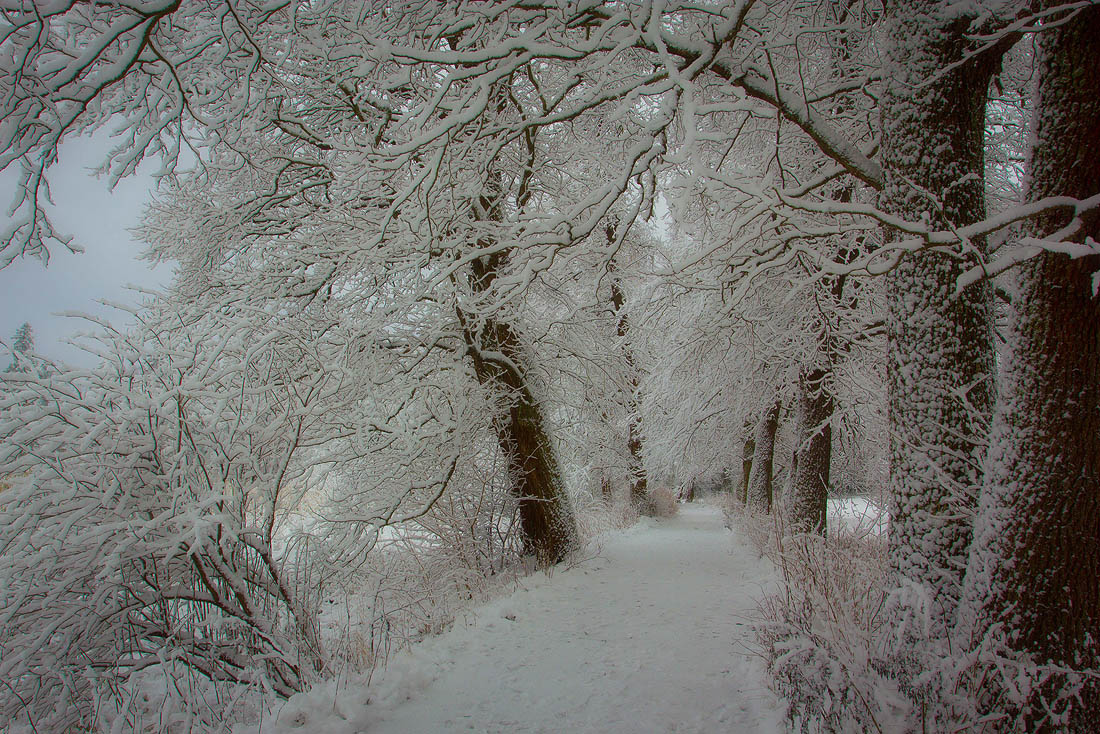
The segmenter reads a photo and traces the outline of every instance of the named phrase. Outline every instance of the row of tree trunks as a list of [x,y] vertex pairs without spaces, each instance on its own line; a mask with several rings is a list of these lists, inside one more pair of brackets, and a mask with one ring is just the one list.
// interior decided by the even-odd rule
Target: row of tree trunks
[[[1100,669],[1100,302],[1094,280],[1100,268],[1100,255],[1071,259],[1068,255],[1046,252],[1025,262],[1018,270],[1001,379],[1002,388],[993,423],[977,525],[966,581],[965,608],[959,617],[972,645],[996,623],[1001,623],[1009,646],[1039,661],[1076,669]],[[1034,201],[1050,196],[1090,197],[1100,191],[1100,157],[1096,152],[1100,106],[1100,7],[1093,6],[1037,34],[1036,59],[1037,79],[1025,200]],[[1100,682],[1090,678],[1075,719],[1064,730],[1100,732]],[[1042,239],[1071,224],[1072,213],[1063,209],[1029,222],[1020,235]],[[1086,213],[1071,241],[1100,240],[1100,213]],[[1049,725],[1030,722],[1028,731],[1054,731]],[[1056,691],[1043,689],[1036,694],[1051,698]]]
[[[902,258],[887,276],[888,412],[891,429],[890,450],[891,525],[888,544],[892,567],[903,578],[929,589],[937,622],[945,626],[956,608],[971,535],[972,498],[979,484],[980,438],[986,434],[992,401],[993,368],[991,288],[986,281],[957,294],[957,278],[976,262],[930,251]],[[995,54],[964,60],[969,19],[944,12],[938,0],[887,4],[884,87],[881,99],[882,161],[886,179],[879,204],[885,211],[940,231],[980,221],[985,215],[983,149],[986,94],[995,65]],[[984,241],[971,241],[972,253],[984,255]],[[888,241],[902,237],[897,232],[887,232]]]
[[[977,263],[928,252],[902,260],[889,276],[889,398],[893,508],[889,543],[892,564],[899,577],[921,584],[931,593],[936,620],[968,649],[990,634],[1025,660],[1076,670],[1100,668],[1100,415],[1100,302],[1094,282],[1100,259],[1044,252],[1018,267],[998,394],[994,402],[990,291],[986,281],[956,293],[958,275]],[[967,56],[965,37],[970,20],[943,13],[937,2],[888,6],[891,39],[882,100],[883,159],[887,180],[881,203],[887,210],[939,230],[962,226],[984,217],[982,148],[987,87],[1006,43]],[[1087,198],[1100,191],[1100,161],[1092,150],[1100,117],[1100,7],[1067,9],[1036,33],[1036,89],[1026,195],[1029,202],[1053,195]],[[991,690],[986,713],[1003,715],[993,729],[1099,732],[1100,683],[1085,675],[1069,721],[1052,725],[1046,708],[1070,683],[1059,674],[1034,689],[1026,702]],[[1062,210],[1036,218],[1023,227],[1022,236],[1081,242],[1100,236],[1100,217],[1088,212],[1071,225],[1072,211]],[[984,242],[970,241],[970,252],[983,256]]]

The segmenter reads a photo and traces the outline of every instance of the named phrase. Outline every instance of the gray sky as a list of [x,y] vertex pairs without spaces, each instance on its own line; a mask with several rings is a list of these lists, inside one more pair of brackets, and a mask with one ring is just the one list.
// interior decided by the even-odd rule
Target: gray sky
[[[63,247],[52,248],[47,269],[36,259],[23,259],[0,271],[0,339],[10,345],[15,330],[25,321],[32,325],[39,354],[73,364],[91,365],[95,360],[89,355],[63,342],[75,333],[92,329],[86,321],[54,315],[59,312],[83,312],[124,324],[126,315],[96,303],[100,300],[136,304],[142,296],[126,289],[129,284],[154,289],[168,284],[172,268],[162,266],[153,271],[144,260],[138,259],[143,247],[126,230],[137,225],[154,183],[148,173],[125,179],[111,193],[106,180],[94,177],[88,170],[101,162],[106,137],[68,141],[62,148],[58,164],[51,169],[54,223],[57,231],[74,236],[86,251],[76,256]],[[0,180],[0,211],[6,211],[10,203],[14,177],[7,171]]]

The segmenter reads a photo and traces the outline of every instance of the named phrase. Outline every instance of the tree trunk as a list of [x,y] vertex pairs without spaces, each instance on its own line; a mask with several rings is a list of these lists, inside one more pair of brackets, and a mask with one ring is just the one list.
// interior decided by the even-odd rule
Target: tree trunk
[[751,472],[756,446],[754,438],[751,436],[745,440],[743,452],[741,484],[739,490],[739,498],[742,505],[747,504],[748,492]]
[[655,506],[648,492],[648,483],[647,476],[641,456],[641,442],[634,416],[632,416],[628,429],[628,444],[631,460],[631,476],[630,497],[632,506],[641,514],[651,516],[655,514]]
[[[937,619],[943,622],[956,607],[971,533],[969,518],[980,465],[977,437],[985,434],[992,397],[991,286],[983,281],[957,296],[956,278],[974,263],[941,253],[925,252],[903,257],[888,277],[888,412],[891,431],[890,474],[892,501],[889,554],[898,577],[922,584],[932,595]],[[888,4],[885,85],[881,102],[883,160],[886,180],[881,203],[886,211],[940,230],[968,224],[984,218],[983,167],[984,105],[996,55],[991,51],[962,62],[970,20],[935,0]],[[974,251],[984,251],[985,242],[971,241]]]
[[829,423],[833,413],[834,400],[825,383],[827,375],[824,369],[800,373],[798,397],[799,433],[796,455],[797,461],[792,464],[793,477],[790,494],[784,503],[788,514],[790,531],[795,533],[808,532],[823,534],[826,528],[826,515],[831,463],[831,427]]
[[755,512],[770,513],[773,500],[773,478],[772,474],[775,436],[778,426],[780,403],[776,400],[766,411],[756,428],[754,457],[747,494],[748,506]]
[[600,478],[600,483],[601,497],[605,505],[609,508],[613,507],[614,503],[612,484],[610,477],[603,475]]
[[[1018,271],[1002,379],[1004,389],[995,415],[986,466],[987,482],[982,496],[967,580],[967,604],[960,625],[978,638],[1000,621],[1008,646],[1039,661],[1077,669],[1100,667],[1100,301],[1093,280],[1100,267],[1100,255],[1075,259],[1048,251],[1024,263]],[[1100,157],[1096,153],[1100,104],[1100,7],[1082,9],[1073,19],[1037,33],[1037,80],[1026,200],[1031,201],[1055,195],[1085,198],[1100,192]],[[1093,679],[1069,727],[1057,730],[1100,732],[1100,685]],[[1043,238],[1070,224],[1071,213],[1059,210],[1025,226],[1022,235]],[[1100,213],[1088,213],[1072,241],[1100,240]],[[1028,731],[1055,731],[1032,715],[1026,715]],[[1056,691],[1048,684],[1035,693],[1049,699]]]
[[[578,536],[574,516],[549,439],[545,431],[541,407],[532,395],[525,369],[526,361],[519,338],[512,326],[491,313],[477,325],[461,309],[457,311],[468,353],[472,359],[479,384],[506,392],[511,402],[508,415],[494,415],[494,425],[501,448],[509,458],[513,492],[518,500],[521,528],[525,551],[536,556],[541,564],[551,564],[560,561],[577,546]],[[475,293],[484,294],[490,290],[508,256],[508,249],[472,260],[470,285]],[[474,209],[479,220],[502,222],[503,191],[499,175],[490,178]],[[484,250],[491,242],[480,242]]]
[[[608,262],[607,268],[611,283],[611,295],[614,312],[617,318],[616,330],[622,346],[624,360],[629,373],[629,386],[631,391],[628,406],[628,448],[630,456],[630,494],[631,504],[639,514],[651,516],[656,515],[656,507],[648,492],[647,485],[647,476],[641,451],[642,447],[640,418],[636,406],[636,402],[639,384],[637,369],[627,339],[629,332],[629,324],[624,307],[625,300],[620,281],[615,271],[614,260]],[[607,225],[606,236],[609,244],[616,240],[615,225]]]
[[[839,354],[845,347],[831,326],[831,315],[821,308],[823,302],[835,311],[856,306],[854,298],[850,304],[844,304],[845,275],[827,277],[813,286],[818,291],[813,299],[820,313],[816,337],[818,358],[814,366],[800,369],[798,384],[798,433],[792,457],[789,490],[785,503],[791,533],[807,532],[825,534],[832,453],[831,421],[836,404],[830,386]],[[848,33],[839,29],[829,34],[832,64],[842,79],[852,75],[853,66]],[[849,3],[833,1],[826,6],[838,29],[846,28],[850,20]],[[850,182],[832,193],[831,198],[842,204],[851,204],[854,188]],[[852,105],[851,95],[838,95],[831,112],[841,118]],[[856,256],[849,243],[841,243],[838,254],[839,261],[847,262]]]
[[[478,339],[464,315],[459,314],[477,378],[482,385],[508,391],[511,402],[508,414],[494,416],[494,424],[501,447],[509,457],[513,491],[518,499],[521,528],[526,552],[534,554],[544,565],[559,562],[576,547],[577,533],[572,509],[564,489],[549,439],[545,432],[540,407],[530,392],[526,377],[521,371],[524,361],[519,348],[519,340],[512,328],[494,317],[488,317]],[[484,356],[495,352],[505,356],[505,361]]]

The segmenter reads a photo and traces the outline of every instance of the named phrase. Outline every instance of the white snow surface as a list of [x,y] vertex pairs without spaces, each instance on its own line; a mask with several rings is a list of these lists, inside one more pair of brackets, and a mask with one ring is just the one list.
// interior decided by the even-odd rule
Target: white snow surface
[[689,503],[672,520],[645,520],[629,530],[607,534],[589,559],[522,579],[515,592],[469,612],[449,631],[394,657],[385,670],[376,671],[369,685],[355,680],[324,684],[294,697],[258,724],[234,727],[234,734],[299,734],[306,731],[334,734],[430,734],[434,732],[596,732],[640,734],[655,732],[748,734],[785,731],[782,705],[766,686],[763,662],[754,652],[751,619],[757,598],[775,585],[774,569],[747,544],[725,528],[719,508]]

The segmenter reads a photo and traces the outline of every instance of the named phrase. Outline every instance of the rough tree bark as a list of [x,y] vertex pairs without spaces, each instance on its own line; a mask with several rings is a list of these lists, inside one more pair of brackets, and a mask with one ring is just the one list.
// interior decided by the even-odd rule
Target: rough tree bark
[[821,368],[800,373],[798,393],[798,411],[799,441],[796,455],[798,460],[793,463],[791,489],[785,503],[790,531],[796,533],[802,532],[825,533],[826,517],[832,450],[832,439],[830,422],[834,409],[834,400],[826,385],[827,373]]
[[[888,553],[898,577],[922,584],[932,596],[936,618],[942,622],[956,608],[970,536],[970,497],[978,483],[980,459],[977,437],[985,435],[992,398],[991,288],[985,281],[956,295],[956,278],[973,263],[945,254],[926,252],[903,257],[888,276],[888,405],[890,436],[892,506]],[[997,53],[989,52],[966,59],[965,34],[972,20],[936,0],[888,4],[883,93],[881,101],[882,150],[885,178],[881,204],[886,211],[940,230],[976,222],[984,217],[983,166],[984,107]],[[984,251],[984,241],[970,242],[975,253]]]
[[[1003,390],[995,413],[975,536],[966,583],[967,608],[962,609],[960,627],[978,638],[999,621],[1008,646],[1039,661],[1077,669],[1100,668],[1100,302],[1094,279],[1100,268],[1100,255],[1071,259],[1068,255],[1046,252],[1025,262],[1018,268],[1002,375]],[[1100,157],[1096,153],[1100,103],[1100,7],[1093,6],[1037,34],[1033,130],[1025,197],[1028,202],[1055,195],[1085,198],[1100,192]],[[1093,680],[1065,731],[1100,732],[1100,684]],[[1020,236],[1045,238],[1070,224],[1072,212],[1058,210],[1027,224]],[[1100,213],[1087,213],[1071,241],[1100,240]],[[1032,714],[1026,714],[1028,731],[1055,731]],[[1053,693],[1047,685],[1035,693],[1049,698]]]
[[747,504],[754,512],[771,513],[773,498],[773,467],[774,445],[779,420],[780,404],[778,400],[770,405],[761,418],[756,428],[754,458],[749,479],[747,495]]

